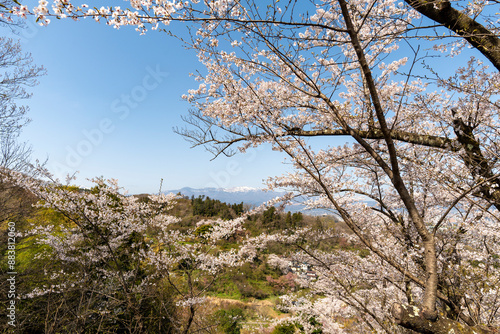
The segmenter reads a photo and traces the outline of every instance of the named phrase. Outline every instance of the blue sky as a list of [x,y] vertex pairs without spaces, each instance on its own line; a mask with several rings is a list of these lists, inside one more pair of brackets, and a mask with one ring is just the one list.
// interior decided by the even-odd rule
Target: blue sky
[[[39,27],[32,18],[27,21],[27,28],[19,33],[24,51],[32,53],[35,63],[46,67],[48,74],[40,79],[40,84],[32,89],[33,97],[25,103],[31,107],[29,115],[32,121],[24,130],[22,137],[33,145],[35,156],[41,160],[48,158],[47,167],[60,178],[78,171],[79,184],[86,185],[85,179],[97,176],[118,179],[123,187],[133,193],[156,192],[163,178],[163,189],[218,187],[226,188],[240,186],[263,187],[263,180],[270,176],[279,175],[290,169],[282,163],[284,155],[271,150],[269,146],[260,147],[244,155],[240,154],[230,158],[220,157],[211,162],[212,155],[200,147],[192,149],[186,140],[173,132],[172,128],[185,126],[180,116],[187,116],[190,105],[181,98],[188,90],[199,86],[189,74],[203,69],[198,62],[195,51],[183,49],[181,42],[160,32],[151,31],[142,36],[132,28],[114,29],[102,23],[98,24],[89,19],[76,22],[69,20],[54,20],[46,27]],[[346,138],[324,138],[321,144],[343,144]],[[169,26],[177,36],[187,32],[181,23]],[[448,63],[447,73],[440,73],[445,76],[452,73],[455,68]],[[466,65],[455,57],[453,64],[457,66]],[[439,66],[444,59],[438,59],[431,65]]]
[[184,49],[179,41],[160,32],[151,32],[142,36],[132,29],[116,29],[91,21],[53,20],[49,26],[42,28],[29,20],[26,30],[19,33],[24,50],[31,53],[36,64],[45,66],[48,74],[41,78],[39,85],[31,89],[34,97],[24,102],[31,108],[29,116],[33,121],[23,130],[22,139],[32,143],[36,158],[43,160],[48,157],[48,168],[62,179],[67,173],[79,171],[77,183],[86,184],[84,179],[96,176],[118,179],[123,187],[134,193],[158,191],[160,179],[164,178],[163,189],[176,189],[186,186],[198,188],[207,187],[263,186],[262,180],[269,176],[282,174],[287,168],[282,163],[283,156],[265,147],[229,158],[220,157],[211,162],[212,155],[200,147],[191,149],[189,143],[173,132],[172,128],[185,126],[180,116],[188,114],[189,104],[181,99],[182,94],[198,85],[189,74],[201,68],[193,51]]

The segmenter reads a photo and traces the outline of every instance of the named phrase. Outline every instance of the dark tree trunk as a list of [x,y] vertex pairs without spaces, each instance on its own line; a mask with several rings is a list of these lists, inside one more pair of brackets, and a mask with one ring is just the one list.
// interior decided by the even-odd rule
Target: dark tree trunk
[[496,34],[490,31],[485,27],[473,19],[465,15],[452,7],[450,1],[436,1],[414,0],[404,0],[411,6],[423,15],[443,25],[468,41],[471,45],[482,53],[485,57],[489,59],[496,68],[500,71],[500,40]]
[[397,324],[401,326],[423,334],[451,334],[449,333],[458,334],[496,334],[500,332],[496,329],[477,326],[469,326],[453,320],[439,316],[435,321],[428,320],[424,317],[420,308],[413,306],[397,304],[394,304],[391,311],[393,316],[395,319]]

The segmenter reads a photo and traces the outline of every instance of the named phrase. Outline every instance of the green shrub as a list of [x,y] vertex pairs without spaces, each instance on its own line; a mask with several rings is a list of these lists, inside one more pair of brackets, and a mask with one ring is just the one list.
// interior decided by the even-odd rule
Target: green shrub
[[220,323],[218,327],[222,333],[231,334],[239,334],[241,329],[241,322],[244,318],[242,309],[237,307],[233,307],[227,310],[222,309],[217,311],[215,315],[217,319]]
[[281,324],[275,327],[271,334],[294,334],[296,329],[295,325],[290,323],[291,324]]
[[361,249],[359,252],[359,256],[362,258],[364,258],[370,255],[370,251],[367,249]]

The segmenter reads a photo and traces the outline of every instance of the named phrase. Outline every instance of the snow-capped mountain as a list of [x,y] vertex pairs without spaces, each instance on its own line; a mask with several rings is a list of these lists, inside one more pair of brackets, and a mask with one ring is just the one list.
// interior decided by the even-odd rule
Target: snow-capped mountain
[[[176,190],[168,190],[163,192],[178,194],[191,198],[192,196],[197,197],[202,195],[231,204],[238,204],[242,202],[251,206],[258,206],[272,199],[285,195],[286,191],[268,191],[261,189],[249,187],[219,188],[204,188],[198,189],[186,187]],[[295,198],[296,204],[286,206],[285,211],[297,212],[300,211],[310,215],[318,215],[331,214],[330,212],[321,209],[305,210],[306,205],[299,203],[301,202],[300,198]]]
[[224,189],[223,190],[227,192],[244,192],[257,191],[261,191],[262,189],[255,188],[243,186],[239,187],[236,187]]
[[246,204],[257,206],[274,198],[279,196],[283,196],[286,192],[272,191],[266,191],[262,189],[247,187],[221,188],[206,188],[198,189],[187,187],[176,190],[168,190],[164,193],[179,193],[188,197],[197,197],[202,195],[228,203],[233,204],[237,204],[242,202]]

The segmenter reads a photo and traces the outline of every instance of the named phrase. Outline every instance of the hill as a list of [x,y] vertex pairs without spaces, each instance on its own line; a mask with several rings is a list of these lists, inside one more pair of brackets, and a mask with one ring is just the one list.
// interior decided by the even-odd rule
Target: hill
[[[193,197],[205,196],[230,204],[238,204],[242,202],[251,207],[258,206],[277,197],[283,196],[288,192],[282,191],[271,191],[262,189],[247,187],[221,188],[198,188],[184,187],[180,189],[163,191],[165,194],[172,193],[177,194],[179,193],[186,197]],[[302,212],[313,216],[329,214],[326,210],[316,209],[318,210],[305,210],[305,205],[300,203],[305,200],[298,198],[296,204],[286,206],[285,211],[298,212]]]

